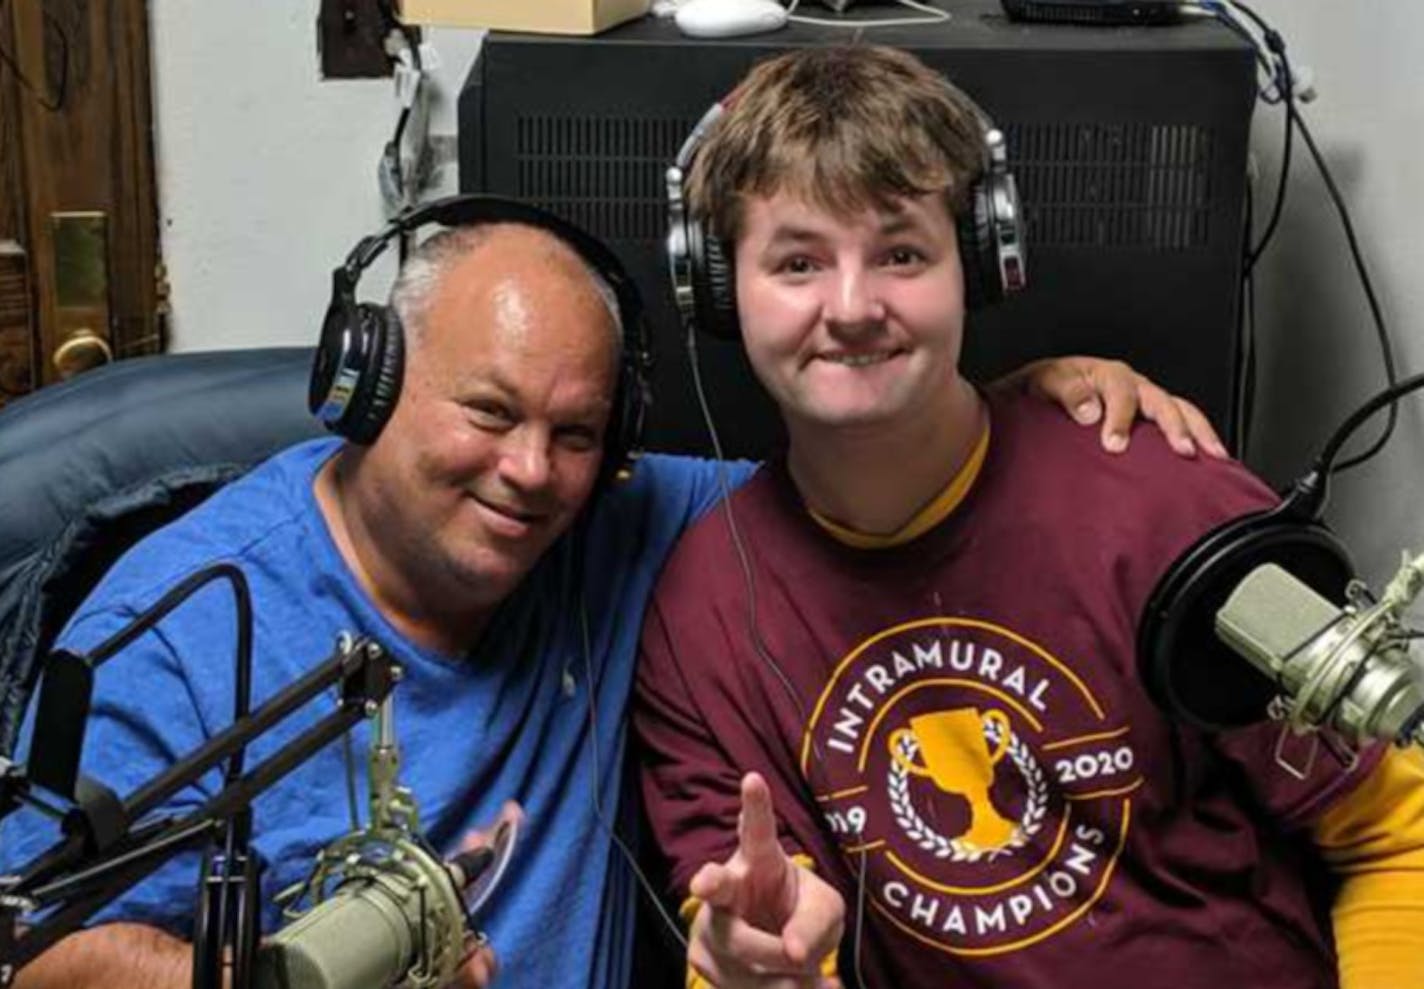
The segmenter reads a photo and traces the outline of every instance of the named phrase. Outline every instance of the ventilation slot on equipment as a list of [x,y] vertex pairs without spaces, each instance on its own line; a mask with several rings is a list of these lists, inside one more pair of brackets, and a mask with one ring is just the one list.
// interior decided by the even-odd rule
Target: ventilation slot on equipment
[[1209,246],[1211,132],[1202,127],[1187,125],[1143,124],[1046,124],[1007,127],[1011,165],[1020,187],[1030,246],[1146,248],[1156,250],[1185,250]]
[[608,241],[661,241],[666,232],[665,171],[695,121],[683,118],[655,119],[524,116],[517,120],[516,162],[519,197],[553,211]]

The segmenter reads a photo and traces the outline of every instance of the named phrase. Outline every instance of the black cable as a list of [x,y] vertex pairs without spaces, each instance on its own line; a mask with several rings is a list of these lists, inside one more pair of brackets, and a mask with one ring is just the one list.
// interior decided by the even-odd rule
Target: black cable
[[[401,154],[402,143],[418,92],[412,94],[411,104],[402,107],[392,136],[386,146],[384,154],[390,161],[392,177],[396,192],[402,198],[401,209],[414,204],[413,197],[407,196]],[[387,24],[388,30],[398,32],[402,35],[411,54],[413,68],[416,75],[416,87],[420,85],[423,78],[423,64],[420,49],[418,29],[401,21],[396,15],[390,0],[378,0],[377,7]],[[397,240],[399,266],[405,266],[410,250],[412,234],[404,231]]]
[[1252,21],[1267,39],[1267,44],[1270,48],[1272,38],[1276,39],[1281,48],[1284,44],[1280,42],[1280,35],[1271,28],[1263,19],[1244,3],[1239,0],[1227,0],[1231,7],[1244,14]]
[[1254,192],[1249,180],[1244,191],[1242,258],[1243,265],[1238,288],[1237,321],[1240,337],[1233,369],[1232,393],[1235,403],[1234,408],[1233,447],[1237,458],[1244,461],[1247,456],[1251,417],[1251,406],[1254,393],[1254,298],[1252,273],[1246,268],[1245,261],[1249,253],[1249,238],[1254,222]]
[[1327,442],[1312,469],[1312,474],[1321,477],[1339,472],[1344,467],[1336,467],[1333,462],[1340,449],[1356,429],[1386,405],[1394,412],[1399,398],[1424,386],[1424,372],[1409,377],[1392,385],[1369,399],[1345,420]]
[[[690,319],[686,326],[684,341],[692,373],[694,390],[712,445],[717,467],[720,506],[724,514],[733,546],[739,562],[747,595],[746,621],[749,641],[761,660],[774,675],[796,708],[799,723],[809,724],[807,703],[775,658],[761,635],[758,616],[755,574],[731,504],[731,491],[726,471],[727,461],[702,378],[696,328]],[[820,748],[812,739],[812,747],[817,757],[821,761]]]
[[[0,62],[9,68],[15,75],[22,87],[32,93],[43,108],[50,112],[59,113],[66,103],[70,43],[66,32],[55,16],[46,9],[42,8],[42,15],[54,31],[60,43],[59,74],[53,98],[48,98],[27,78],[12,55],[0,46]],[[0,15],[4,14],[4,0],[0,0]]]
[[632,849],[617,829],[616,822],[605,814],[600,793],[602,781],[597,704],[597,695],[600,685],[594,674],[592,655],[592,638],[589,625],[587,604],[584,596],[586,531],[581,521],[573,536],[571,548],[565,556],[564,587],[573,590],[576,599],[586,688],[588,692],[588,720],[590,735],[589,753],[592,773],[591,797],[595,819],[609,837],[633,876],[637,885],[684,953],[688,950],[688,939],[667,908],[657,890],[640,865]]
[[[1344,230],[1358,278],[1365,293],[1379,342],[1388,388],[1386,393],[1395,389],[1398,383],[1391,338],[1359,245],[1356,233],[1346,205],[1305,121],[1297,116],[1297,123],[1302,137],[1321,175]],[[1365,451],[1346,460],[1332,468],[1332,473],[1339,473],[1364,463],[1378,453],[1390,439],[1396,426],[1398,415],[1396,402],[1391,400],[1386,425],[1380,436]],[[1296,113],[1293,106],[1288,106],[1288,112]]]
[[1282,93],[1287,109],[1284,115],[1284,131],[1276,194],[1270,216],[1265,228],[1255,246],[1249,250],[1245,267],[1249,274],[1265,251],[1277,229],[1284,209],[1292,160],[1293,142],[1296,114],[1290,111],[1294,108],[1294,78],[1283,48],[1279,56],[1280,68],[1276,75],[1277,90]]
[[[1242,25],[1230,16],[1218,3],[1207,3],[1200,8],[1213,14],[1217,20],[1247,42],[1255,52],[1258,65],[1270,81],[1270,86],[1258,91],[1258,98],[1270,105],[1294,100],[1294,77],[1289,68],[1282,40],[1278,57],[1278,64],[1273,64],[1260,42]],[[1287,182],[1292,160],[1295,119],[1288,112],[1283,119],[1283,138],[1280,169],[1275,200],[1266,230],[1254,248],[1248,246],[1246,254],[1246,266],[1248,270],[1253,267],[1273,236],[1283,210],[1288,187]]]
[[[1254,46],[1260,62],[1269,63],[1265,49],[1276,56],[1286,68],[1277,75],[1277,89],[1284,102],[1287,118],[1300,133],[1321,176],[1345,233],[1353,264],[1366,296],[1379,344],[1387,383],[1385,394],[1392,394],[1398,382],[1391,338],[1359,245],[1352,221],[1342,196],[1305,120],[1300,114],[1293,95],[1293,81],[1290,77],[1283,38],[1246,4],[1237,0],[1229,0],[1230,6],[1250,19],[1262,33],[1263,41],[1257,42],[1247,29],[1228,14],[1220,2],[1205,2],[1199,5]],[[1386,424],[1381,435],[1364,451],[1328,468],[1331,473],[1339,473],[1364,463],[1379,453],[1393,435],[1398,417],[1396,400],[1391,399]],[[1263,251],[1266,240],[1264,236],[1259,246]],[[1251,266],[1259,256],[1258,252],[1250,261]]]
[[[1218,2],[1206,8],[1212,11],[1218,20],[1249,43],[1256,52],[1258,64],[1271,81],[1271,89],[1263,90],[1259,95],[1263,102],[1270,104],[1283,103],[1289,108],[1294,106],[1295,98],[1294,75],[1291,70],[1283,37],[1252,11],[1233,0],[1233,5],[1254,21],[1262,32],[1263,40],[1258,42],[1246,28],[1229,15]],[[1249,250],[1245,269],[1251,270],[1264,252],[1276,230],[1284,208],[1292,159],[1294,128],[1298,118],[1288,111],[1284,115],[1282,152],[1275,200],[1265,230],[1255,246]]]
[[1249,426],[1253,420],[1258,380],[1256,296],[1256,289],[1253,273],[1246,273],[1243,278],[1245,289],[1247,322],[1244,343],[1245,348],[1244,391],[1242,398],[1244,423],[1242,437],[1240,458],[1244,460],[1250,439]]
[[[1255,265],[1272,239],[1283,211],[1292,159],[1294,121],[1290,114],[1285,114],[1282,154],[1275,197],[1266,231],[1253,246],[1252,239],[1255,226],[1254,190],[1250,182],[1246,182],[1241,274],[1238,293],[1237,324],[1241,333],[1232,391],[1236,399],[1235,454],[1241,460],[1247,459],[1255,402],[1257,365],[1256,348],[1256,296],[1254,280]],[[1258,98],[1269,104],[1280,103],[1284,95],[1293,98],[1293,81],[1288,68],[1284,70],[1272,64],[1260,42],[1218,3],[1204,2],[1197,7],[1212,14],[1214,18],[1241,38],[1253,49],[1259,70],[1269,79],[1276,95],[1268,87],[1258,90]]]

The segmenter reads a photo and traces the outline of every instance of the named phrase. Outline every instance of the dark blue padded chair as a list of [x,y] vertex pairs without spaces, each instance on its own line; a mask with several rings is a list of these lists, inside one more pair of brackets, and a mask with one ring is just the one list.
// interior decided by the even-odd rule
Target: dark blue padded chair
[[306,348],[272,348],[159,356],[116,363],[36,393],[0,410],[0,754],[10,753],[43,657],[72,611],[116,559],[137,540],[188,509],[277,449],[320,432],[305,406],[311,351]]

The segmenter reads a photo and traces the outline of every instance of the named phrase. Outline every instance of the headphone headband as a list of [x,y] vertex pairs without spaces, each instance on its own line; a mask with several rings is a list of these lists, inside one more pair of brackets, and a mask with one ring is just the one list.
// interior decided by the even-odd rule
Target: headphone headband
[[613,288],[623,314],[642,317],[642,303],[636,287],[617,257],[602,241],[553,213],[520,201],[485,195],[458,195],[412,207],[393,218],[385,228],[360,240],[334,275],[345,279],[352,291],[362,272],[372,264],[395,238],[429,224],[452,227],[507,223],[518,223],[547,230],[575,249]]
[[385,305],[357,302],[355,294],[361,275],[397,237],[429,224],[455,227],[514,222],[546,230],[571,247],[610,286],[616,300],[623,335],[617,390],[607,432],[600,480],[628,471],[639,450],[649,391],[647,381],[652,361],[643,318],[643,303],[633,281],[613,251],[594,236],[558,216],[528,203],[491,196],[461,195],[416,206],[394,217],[385,228],[360,240],[332,275],[332,292],[313,366],[308,398],[310,409],[330,430],[362,445],[374,442],[389,416],[399,395],[404,363],[404,333],[397,313]]

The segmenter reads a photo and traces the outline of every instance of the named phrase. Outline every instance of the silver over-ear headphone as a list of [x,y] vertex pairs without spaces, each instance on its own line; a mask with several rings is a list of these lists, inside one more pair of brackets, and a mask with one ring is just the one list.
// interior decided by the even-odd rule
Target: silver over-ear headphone
[[[739,339],[731,245],[724,244],[689,214],[684,183],[693,160],[706,135],[727,110],[730,103],[724,99],[707,110],[684,141],[672,166],[665,172],[669,225],[666,246],[675,302],[683,322],[720,339]],[[983,171],[972,186],[966,207],[956,218],[967,305],[971,309],[994,304],[1007,295],[1022,290],[1027,284],[1026,257],[1021,208],[1016,182],[1008,167],[1005,136],[976,106],[987,152]]]

